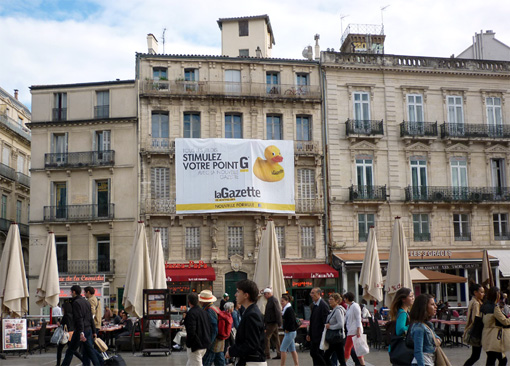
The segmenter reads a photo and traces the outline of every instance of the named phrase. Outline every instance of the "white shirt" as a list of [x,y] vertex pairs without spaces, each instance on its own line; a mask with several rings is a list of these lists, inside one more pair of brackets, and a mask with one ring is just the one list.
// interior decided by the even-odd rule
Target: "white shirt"
[[282,310],[282,316],[284,314],[287,308],[291,307],[290,301],[288,304],[287,302],[287,304]]
[[361,311],[360,307],[357,303],[353,302],[352,302],[348,307],[346,315],[346,319],[347,335],[356,335],[357,333],[357,329],[362,327],[361,315]]
[[55,317],[61,317],[63,316],[61,308],[58,305],[52,308],[52,316]]

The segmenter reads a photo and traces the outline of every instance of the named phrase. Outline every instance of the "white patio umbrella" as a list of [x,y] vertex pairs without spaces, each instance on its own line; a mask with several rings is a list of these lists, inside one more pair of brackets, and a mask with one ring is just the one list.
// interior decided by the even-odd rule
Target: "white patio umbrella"
[[165,265],[164,257],[161,238],[161,234],[160,230],[156,230],[154,234],[152,248],[151,267],[152,271],[153,289],[166,289],[167,287]]
[[126,280],[124,288],[123,302],[122,303],[126,311],[132,316],[143,317],[143,289],[153,289],[152,275],[150,266],[149,251],[145,230],[144,222],[139,222],[132,246],[130,260],[126,275]]
[[369,233],[366,250],[361,270],[360,283],[363,289],[363,298],[368,301],[374,300],[379,302],[383,300],[383,282],[379,258],[377,241],[374,228],[373,227],[369,229]]
[[56,252],[55,236],[53,232],[49,232],[48,236],[44,256],[39,274],[39,278],[35,298],[36,296],[36,304],[42,307],[49,305],[50,307],[54,307],[58,304],[60,292],[57,257]]
[[495,286],[494,282],[494,278],[491,266],[489,257],[488,250],[484,250],[483,252],[482,267],[482,275],[481,277],[482,281],[482,285],[488,288],[494,287]]
[[403,226],[400,217],[396,217],[393,229],[387,273],[385,287],[386,294],[385,299],[386,306],[389,306],[395,294],[400,288],[404,287],[412,289],[413,288],[412,284],[406,239]]
[[28,300],[29,294],[24,262],[23,258],[21,242],[18,225],[14,223],[10,225],[0,262],[0,313],[7,313],[16,318],[23,316],[23,314],[28,312]]
[[[273,295],[277,299],[279,300],[282,294],[286,292],[285,284],[278,246],[278,240],[276,234],[275,226],[273,221],[269,220],[266,228],[263,232],[259,249],[258,259],[256,263],[254,276],[253,280],[261,291],[268,287],[272,289]],[[262,295],[257,303],[262,313],[264,313],[267,300]]]

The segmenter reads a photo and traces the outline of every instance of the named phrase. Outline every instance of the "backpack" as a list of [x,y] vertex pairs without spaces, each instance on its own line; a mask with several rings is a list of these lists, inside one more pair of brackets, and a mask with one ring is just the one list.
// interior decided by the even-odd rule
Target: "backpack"
[[232,315],[227,311],[221,311],[215,307],[211,307],[211,309],[213,309],[217,315],[218,319],[218,331],[217,338],[221,340],[225,340],[229,338],[232,330],[233,320]]

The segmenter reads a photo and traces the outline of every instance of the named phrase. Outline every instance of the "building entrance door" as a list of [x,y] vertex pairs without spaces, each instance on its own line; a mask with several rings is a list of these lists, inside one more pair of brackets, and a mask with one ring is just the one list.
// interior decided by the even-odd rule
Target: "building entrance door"
[[237,290],[236,285],[237,282],[241,280],[247,279],[247,274],[244,272],[235,272],[234,271],[227,273],[225,276],[225,292],[229,294],[230,300],[228,301],[234,302],[235,300],[235,294]]

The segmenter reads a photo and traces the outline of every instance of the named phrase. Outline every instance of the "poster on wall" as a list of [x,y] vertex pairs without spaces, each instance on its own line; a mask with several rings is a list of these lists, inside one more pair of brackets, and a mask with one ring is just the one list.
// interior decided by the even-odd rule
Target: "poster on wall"
[[258,212],[295,213],[294,178],[294,150],[293,141],[275,140],[228,139],[176,139],[175,146],[176,178],[176,214],[215,212],[253,211]]
[[27,350],[27,324],[26,319],[2,319],[2,343],[4,351],[15,350]]

